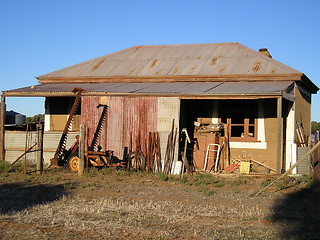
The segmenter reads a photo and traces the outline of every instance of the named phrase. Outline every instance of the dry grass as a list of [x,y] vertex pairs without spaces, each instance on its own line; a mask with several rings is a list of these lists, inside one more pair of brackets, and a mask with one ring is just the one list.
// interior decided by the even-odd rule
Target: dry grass
[[[75,174],[62,171],[55,171],[39,176],[34,175],[27,177],[17,173],[9,174],[2,177],[3,183],[0,187],[0,196],[2,200],[0,220],[0,239],[145,239],[281,239],[285,236],[289,239],[299,239],[290,234],[290,229],[283,226],[286,212],[280,212],[274,203],[279,203],[278,199],[285,199],[287,193],[279,191],[275,187],[260,196],[253,196],[253,193],[262,188],[265,180],[241,177],[226,178],[209,175],[188,176],[183,179],[172,176],[160,176],[152,174],[104,171],[92,173],[82,178],[78,178]],[[306,181],[300,180],[294,185],[289,180],[291,193],[294,187],[298,192]]]

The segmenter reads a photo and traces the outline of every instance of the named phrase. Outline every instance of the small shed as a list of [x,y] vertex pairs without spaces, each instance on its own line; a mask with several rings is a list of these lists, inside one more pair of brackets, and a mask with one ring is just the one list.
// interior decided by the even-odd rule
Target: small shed
[[[79,88],[83,89],[80,108],[76,114],[71,130],[78,131],[81,123],[88,127],[89,140],[93,138],[103,110],[100,106],[109,106],[99,143],[105,149],[111,149],[121,158],[124,148],[130,146],[134,149],[138,136],[142,141],[141,147],[145,150],[149,144],[149,132],[158,132],[161,140],[162,155],[164,157],[168,135],[172,129],[172,122],[182,137],[182,129],[186,130],[193,141],[189,146],[188,161],[200,169],[204,168],[206,151],[209,143],[219,143],[212,128],[224,126],[223,131],[219,131],[219,136],[228,135],[228,143],[230,147],[230,161],[251,160],[266,166],[278,173],[287,169],[296,161],[296,146],[307,146],[310,135],[311,123],[311,95],[317,93],[318,87],[303,73],[273,59],[267,49],[253,50],[239,43],[215,43],[209,44],[164,45],[132,47],[43,75],[37,77],[40,84],[2,92],[2,98],[13,96],[38,96],[45,97],[45,132],[62,131],[75,97],[72,89]],[[176,158],[181,158],[180,151],[175,151]]]
[[26,116],[20,113],[16,112],[12,110],[8,111],[6,111],[5,116],[6,119],[5,122],[6,125],[17,125],[26,124]]

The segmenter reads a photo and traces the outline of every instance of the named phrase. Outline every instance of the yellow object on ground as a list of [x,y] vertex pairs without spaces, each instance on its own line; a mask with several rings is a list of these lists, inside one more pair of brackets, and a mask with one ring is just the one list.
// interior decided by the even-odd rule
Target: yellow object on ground
[[251,163],[247,162],[241,162],[240,165],[240,173],[248,174],[250,173],[250,169]]

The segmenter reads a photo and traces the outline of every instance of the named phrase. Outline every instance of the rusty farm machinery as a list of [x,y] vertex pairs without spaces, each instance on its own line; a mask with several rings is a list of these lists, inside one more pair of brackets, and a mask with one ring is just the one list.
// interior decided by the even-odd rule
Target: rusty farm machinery
[[[75,99],[68,118],[66,123],[54,156],[50,161],[50,167],[52,166],[57,167],[62,166],[66,166],[72,171],[77,171],[79,163],[79,135],[76,136],[76,140],[69,149],[66,148],[66,144],[69,132],[71,128],[74,117],[76,112],[79,107],[81,100],[81,94],[84,89],[74,89],[73,91],[76,95]],[[96,108],[102,108],[102,112],[90,145],[86,143],[85,151],[84,151],[86,167],[92,166],[97,167],[109,167],[126,168],[126,162],[120,160],[115,156],[113,155],[113,151],[110,150],[102,151],[102,147],[97,144],[101,135],[102,129],[106,120],[108,109],[108,105],[99,104]]]

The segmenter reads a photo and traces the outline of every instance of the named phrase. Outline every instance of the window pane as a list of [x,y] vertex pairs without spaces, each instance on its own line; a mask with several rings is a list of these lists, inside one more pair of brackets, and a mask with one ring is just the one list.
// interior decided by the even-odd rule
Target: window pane
[[231,126],[231,137],[244,137],[244,126]]

